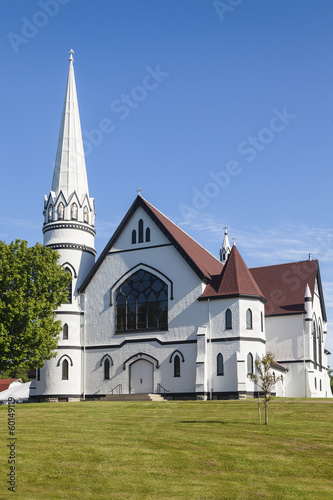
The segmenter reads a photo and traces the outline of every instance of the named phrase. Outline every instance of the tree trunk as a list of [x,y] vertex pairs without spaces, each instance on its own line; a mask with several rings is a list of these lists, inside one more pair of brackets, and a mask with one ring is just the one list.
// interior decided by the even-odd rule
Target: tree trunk
[[260,394],[258,390],[258,412],[259,420],[259,424],[261,424],[261,418],[260,403]]
[[268,425],[268,396],[269,395],[265,394],[265,425]]

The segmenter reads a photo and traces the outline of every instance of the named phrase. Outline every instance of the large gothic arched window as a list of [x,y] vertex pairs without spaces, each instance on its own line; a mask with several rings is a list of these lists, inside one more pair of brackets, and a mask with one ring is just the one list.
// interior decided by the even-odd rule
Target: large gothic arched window
[[168,287],[163,281],[153,274],[144,270],[139,270],[126,280],[116,291],[116,332],[129,331],[156,330],[163,330],[167,329],[167,323],[168,301],[167,297]]

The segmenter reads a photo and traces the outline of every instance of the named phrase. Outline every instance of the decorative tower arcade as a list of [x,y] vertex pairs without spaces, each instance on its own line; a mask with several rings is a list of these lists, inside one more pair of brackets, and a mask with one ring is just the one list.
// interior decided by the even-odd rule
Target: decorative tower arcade
[[60,336],[57,357],[47,362],[40,372],[40,380],[36,382],[36,397],[42,399],[56,395],[63,395],[67,398],[72,397],[77,398],[81,396],[83,390],[81,369],[82,363],[81,357],[83,312],[78,291],[79,287],[94,264],[96,253],[94,246],[95,231],[94,226],[95,213],[94,206],[94,199],[89,197],[88,185],[74,73],[73,62],[73,51],[71,50],[69,59],[70,63],[55,164],[51,191],[44,201],[44,222],[43,227],[44,245],[57,250],[60,255],[60,263],[72,277],[72,283],[68,290],[68,303],[61,306],[57,313],[57,319],[62,320],[63,330]]

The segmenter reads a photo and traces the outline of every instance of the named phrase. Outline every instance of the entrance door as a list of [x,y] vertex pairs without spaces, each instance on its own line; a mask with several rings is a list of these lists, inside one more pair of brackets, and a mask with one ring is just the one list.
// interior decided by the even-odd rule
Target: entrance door
[[130,393],[134,394],[137,393],[153,393],[153,364],[150,362],[143,359],[135,362],[131,364],[130,369]]

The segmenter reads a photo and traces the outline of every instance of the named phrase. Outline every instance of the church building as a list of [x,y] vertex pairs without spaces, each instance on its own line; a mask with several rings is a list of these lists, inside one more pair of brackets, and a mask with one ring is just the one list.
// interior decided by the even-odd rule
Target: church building
[[310,259],[304,261],[248,269],[236,245],[230,246],[226,227],[219,257],[216,258],[139,194],[97,260],[94,246],[95,230],[95,204],[89,193],[73,65],[73,51],[70,51],[68,79],[51,190],[44,200],[43,244],[60,253],[60,263],[73,278],[68,291],[68,303],[62,305],[56,313],[63,325],[56,356],[39,369],[30,391],[30,399],[37,401],[102,399],[113,394],[158,393],[169,399],[222,399],[250,397],[257,394],[258,388],[247,376],[255,370],[255,360],[271,350],[276,360],[273,370],[280,379],[275,386],[275,395],[290,397],[331,397],[330,383],[327,371],[327,320],[318,261]]

